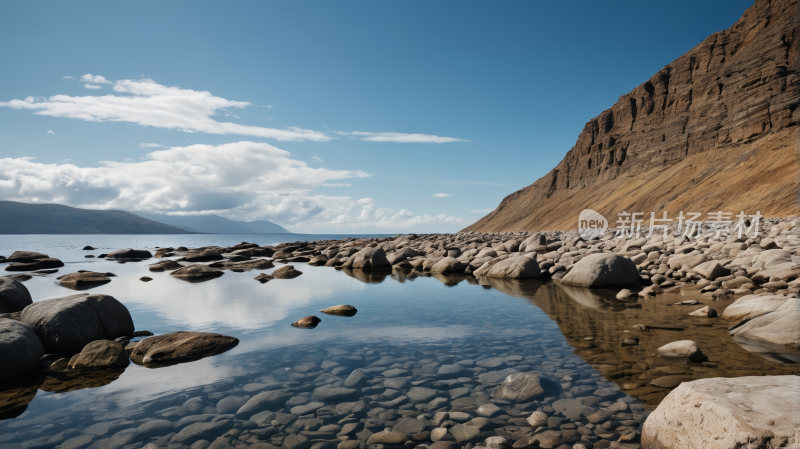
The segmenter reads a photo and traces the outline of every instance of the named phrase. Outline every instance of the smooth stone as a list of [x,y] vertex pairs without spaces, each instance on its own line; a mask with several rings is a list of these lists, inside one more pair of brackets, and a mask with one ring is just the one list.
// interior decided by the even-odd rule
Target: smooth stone
[[29,291],[22,283],[10,278],[0,278],[0,313],[9,313],[20,312],[33,302]]
[[499,398],[519,402],[528,402],[548,397],[559,396],[561,390],[561,386],[559,382],[545,377],[530,373],[513,373],[504,379],[494,392],[493,396]]
[[315,316],[307,316],[291,324],[292,326],[296,327],[314,329],[321,321],[321,319]]
[[630,259],[614,254],[599,253],[586,256],[573,265],[572,269],[560,280],[562,284],[579,287],[592,288],[617,285],[639,285],[639,272],[635,265]]
[[80,353],[73,357],[68,364],[71,369],[90,368],[100,368],[123,367],[128,366],[129,360],[124,344],[106,340],[98,340],[88,344],[82,349]]
[[349,316],[353,316],[357,313],[357,309],[351,305],[337,305],[320,310],[320,312],[333,315]]
[[691,361],[699,362],[707,360],[707,358],[701,351],[695,342],[690,340],[683,340],[670,343],[657,349],[657,353],[663,357],[672,358],[685,358]]
[[35,333],[28,327],[16,320],[5,318],[0,318],[0,380],[10,378],[34,368],[44,354],[44,347]]
[[147,338],[138,343],[130,355],[131,360],[138,364],[163,363],[174,363],[194,360],[205,357],[220,354],[238,345],[239,340],[233,337],[212,333],[181,331]]

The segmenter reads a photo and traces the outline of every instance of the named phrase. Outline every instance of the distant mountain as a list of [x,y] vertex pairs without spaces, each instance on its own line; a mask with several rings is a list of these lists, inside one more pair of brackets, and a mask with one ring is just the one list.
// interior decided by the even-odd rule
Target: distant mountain
[[128,212],[116,210],[91,210],[75,208],[56,204],[32,204],[9,201],[0,201],[0,234],[186,234],[191,232],[174,226],[150,220]]
[[135,214],[145,218],[167,224],[192,232],[223,234],[291,233],[283,227],[266,220],[259,220],[247,222],[230,220],[216,215],[180,216],[139,212],[132,212]]

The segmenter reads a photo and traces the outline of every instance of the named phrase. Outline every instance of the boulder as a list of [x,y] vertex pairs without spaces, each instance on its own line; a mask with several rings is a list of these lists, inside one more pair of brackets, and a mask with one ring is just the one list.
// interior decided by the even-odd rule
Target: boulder
[[276,278],[272,276],[265,273],[262,273],[257,276],[253,278],[263,284],[275,279]]
[[761,269],[758,273],[754,274],[751,278],[755,283],[764,283],[770,281],[773,277],[788,282],[800,277],[800,263],[789,262],[770,266]]
[[698,362],[706,361],[707,357],[702,352],[694,341],[688,340],[683,340],[670,343],[657,349],[657,353],[663,357],[670,358],[679,358],[688,359],[689,361]]
[[277,279],[292,279],[297,277],[303,274],[301,271],[297,270],[291,265],[287,265],[272,272],[272,276]]
[[88,344],[77,354],[71,358],[68,364],[70,368],[74,369],[87,368],[99,368],[124,367],[128,365],[129,361],[124,344],[106,340],[98,340]]
[[702,254],[697,255],[695,254],[684,254],[671,257],[668,262],[669,268],[674,270],[678,270],[685,266],[692,268],[708,260],[708,257]]
[[415,249],[406,247],[398,250],[386,256],[390,264],[394,265],[410,258],[418,256],[420,254]]
[[430,270],[431,273],[447,274],[454,273],[464,273],[469,264],[452,257],[444,257],[433,265]]
[[78,294],[70,296],[39,301],[27,306],[22,312],[20,321],[31,329],[39,338],[46,350],[51,353],[78,353],[89,343],[97,340],[112,339],[122,335],[132,334],[134,326],[129,310],[112,296],[97,294]]
[[153,264],[148,265],[149,270],[153,272],[157,272],[170,271],[179,269],[183,267],[183,265],[173,260],[163,260],[163,261]]
[[170,275],[186,280],[196,280],[212,278],[221,276],[225,273],[218,269],[212,268],[207,265],[197,264],[190,265],[171,272]]
[[800,298],[788,298],[781,306],[774,310],[752,319],[731,330],[731,335],[737,340],[772,349],[776,352],[800,352]]
[[315,328],[321,321],[321,319],[315,316],[307,316],[291,324],[292,326],[304,328]]
[[485,263],[475,270],[472,273],[474,277],[485,277],[485,274],[495,265],[500,262],[509,258],[508,254],[496,257]]
[[327,263],[329,259],[327,256],[323,255],[320,254],[315,256],[309,260],[308,265],[315,266],[323,266]]
[[668,394],[648,417],[643,427],[641,439],[641,449],[708,449],[797,447],[797,431],[800,427],[800,416],[797,412],[797,399],[800,395],[800,376],[785,375],[781,376],[761,376],[730,378],[711,378],[682,383]]
[[773,311],[777,309],[784,304],[786,300],[785,296],[772,293],[762,293],[743,296],[735,301],[724,310],[721,317],[726,320],[733,323],[737,323],[757,317]]
[[542,399],[546,397],[558,397],[561,391],[561,384],[554,380],[538,375],[531,373],[513,373],[504,379],[494,392],[492,396],[502,399],[523,403]]
[[32,303],[32,298],[27,288],[22,283],[10,278],[0,278],[0,313],[8,313],[19,312]]
[[113,259],[142,259],[151,258],[152,254],[148,251],[144,250],[137,250],[129,248],[125,248],[127,249],[122,249],[106,254],[106,258]]
[[351,305],[337,305],[320,310],[320,312],[333,315],[353,316],[357,313],[357,309]]
[[619,285],[639,285],[639,273],[635,265],[630,259],[614,254],[591,254],[578,261],[566,275],[561,279],[561,283],[573,286],[591,288]]
[[489,269],[485,276],[489,278],[512,279],[533,279],[543,277],[540,271],[538,263],[532,258],[524,256],[511,257],[495,264]]
[[8,265],[5,269],[7,271],[33,271],[45,269],[50,269],[63,267],[64,265],[61,260],[54,258],[40,258],[42,259],[37,259],[30,262],[19,262]]
[[689,313],[689,316],[695,316],[702,317],[713,318],[717,316],[717,313],[715,309],[712,309],[708,306],[706,306],[693,312]]
[[752,258],[752,268],[760,268],[783,264],[792,262],[792,255],[790,251],[783,249],[773,249],[760,252]]
[[208,265],[208,266],[213,268],[250,270],[253,269],[266,269],[274,267],[274,263],[270,260],[258,259],[245,260],[237,262],[230,261],[220,262],[215,262]]
[[343,267],[348,268],[367,270],[383,268],[387,268],[391,266],[386,256],[385,252],[382,248],[374,247],[368,247],[359,251],[351,256],[344,262]]
[[691,269],[691,271],[711,281],[715,280],[719,277],[726,276],[730,275],[730,269],[722,267],[719,262],[715,260],[711,260],[700,264]]
[[187,254],[184,258],[185,261],[192,262],[203,262],[221,260],[224,258],[222,254],[221,250],[217,251],[210,250],[212,251],[194,251]]
[[240,341],[236,338],[215,333],[193,332],[186,332],[180,331],[148,338],[140,341],[133,350],[130,356],[131,360],[138,364],[169,363],[184,362],[222,353],[236,346]]
[[102,273],[87,271],[79,272],[68,274],[59,278],[59,282],[62,286],[74,289],[84,288],[101,285],[110,282],[111,280],[108,276],[109,273]]
[[8,379],[33,368],[38,364],[39,360],[44,354],[44,347],[35,333],[28,327],[16,320],[5,318],[0,318],[0,380]]
[[39,259],[46,259],[51,257],[48,255],[36,252],[24,251],[15,251],[11,256],[6,259],[6,262],[16,262],[25,263],[32,262]]

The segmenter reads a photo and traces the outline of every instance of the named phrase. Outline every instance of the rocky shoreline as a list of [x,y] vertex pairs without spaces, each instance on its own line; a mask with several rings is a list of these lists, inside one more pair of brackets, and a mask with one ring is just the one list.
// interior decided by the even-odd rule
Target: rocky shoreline
[[[354,448],[428,445],[437,449],[483,446],[494,448],[639,447],[672,447],[730,447],[756,435],[763,444],[795,444],[796,419],[785,408],[775,407],[777,418],[742,430],[732,439],[688,443],[684,436],[671,437],[668,427],[687,412],[675,397],[691,397],[699,389],[719,404],[681,422],[682,434],[712,416],[724,426],[743,405],[677,371],[650,381],[660,388],[674,388],[654,414],[652,426],[643,405],[628,402],[618,387],[603,377],[659,370],[659,363],[597,368],[602,374],[571,370],[567,359],[550,369],[529,347],[499,351],[500,356],[477,358],[442,353],[423,363],[403,357],[366,357],[353,370],[344,353],[286,368],[297,375],[291,380],[283,379],[279,370],[265,377],[263,387],[237,386],[231,392],[260,393],[235,396],[236,407],[213,405],[219,394],[210,391],[195,413],[188,401],[172,412],[100,439],[79,435],[41,445],[24,443],[4,449],[58,448],[127,449],[234,447],[257,445],[290,449]],[[747,347],[786,361],[799,360],[800,228],[797,217],[766,220],[760,233],[744,238],[703,234],[693,239],[643,229],[641,238],[618,239],[611,232],[586,242],[574,231],[531,233],[408,235],[387,238],[285,243],[269,247],[246,243],[231,247],[159,248],[149,271],[165,271],[187,282],[208,282],[230,271],[266,270],[284,264],[270,274],[262,273],[254,278],[264,283],[297,278],[303,275],[291,263],[333,267],[364,280],[383,275],[453,277],[503,290],[503,283],[518,283],[510,289],[550,278],[571,295],[591,295],[592,290],[613,291],[619,304],[653,301],[683,291],[694,291],[704,303],[683,304],[687,320],[728,321],[731,337]],[[1,377],[8,380],[33,367],[49,373],[124,367],[129,361],[152,366],[189,361],[226,351],[239,341],[219,334],[179,332],[131,341],[150,333],[136,332],[126,307],[108,295],[80,294],[33,303],[21,281],[35,272],[0,278],[0,344],[10,367]],[[702,346],[678,338],[657,348],[655,359],[672,360],[694,372],[713,369]],[[797,399],[797,375],[731,378],[745,396],[760,394],[747,386],[767,382],[775,401]],[[27,271],[32,267],[60,267],[60,261],[39,253],[19,252],[11,255],[6,271]],[[60,285],[75,289],[113,281],[113,273],[77,272],[60,277]],[[642,339],[661,328],[657,323],[635,323],[618,344],[636,348]],[[144,260],[153,256],[149,251],[126,249],[100,256],[123,263]],[[325,326],[312,315],[294,323],[301,327]],[[83,309],[100,317],[94,334]],[[325,313],[356,312],[352,306],[340,305]],[[141,430],[140,426],[163,426],[165,434]],[[574,350],[598,351],[591,337],[584,337],[588,347]],[[204,416],[184,427],[177,422],[193,416]],[[270,398],[257,407],[247,405],[256,398]],[[18,434],[1,441],[22,441]],[[540,354],[551,351],[545,343]]]

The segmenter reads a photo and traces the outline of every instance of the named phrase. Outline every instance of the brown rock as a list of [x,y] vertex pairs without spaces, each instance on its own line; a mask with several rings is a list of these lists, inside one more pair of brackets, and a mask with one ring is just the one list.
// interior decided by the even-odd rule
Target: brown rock
[[110,282],[111,280],[108,276],[109,273],[102,273],[86,271],[84,272],[79,272],[68,274],[58,279],[61,286],[76,289],[85,288],[104,284]]
[[69,361],[69,367],[73,369],[86,368],[96,368],[123,367],[129,364],[128,356],[125,350],[125,345],[111,341],[105,340],[98,340],[88,344],[76,355]]
[[299,276],[303,273],[293,268],[295,267],[291,265],[287,265],[272,272],[272,276],[277,279],[291,279]]
[[292,326],[306,328],[315,328],[321,320],[321,319],[315,316],[307,316],[293,323],[292,322]]
[[214,333],[190,332],[176,332],[148,338],[139,342],[132,351],[130,356],[131,360],[138,364],[170,363],[194,360],[224,352],[236,346],[239,339]]
[[352,316],[356,314],[358,310],[354,306],[350,305],[337,305],[319,311],[324,313],[333,315]]

